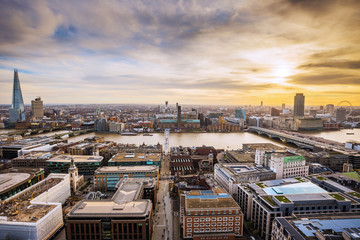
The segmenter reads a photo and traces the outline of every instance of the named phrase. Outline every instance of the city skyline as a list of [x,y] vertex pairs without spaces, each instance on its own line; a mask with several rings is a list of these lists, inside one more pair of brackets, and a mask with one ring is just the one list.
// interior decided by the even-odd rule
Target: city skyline
[[206,2],[186,1],[164,2],[158,5],[149,2],[115,1],[59,2],[39,0],[30,3],[19,1],[5,1],[0,10],[0,83],[1,89],[0,104],[11,104],[13,71],[15,67],[19,72],[24,102],[27,106],[37,96],[41,96],[45,104],[65,104],[69,103],[88,104],[111,104],[140,103],[161,104],[166,98],[170,103],[218,105],[259,105],[263,99],[265,105],[293,105],[294,94],[300,92],[306,96],[306,105],[317,105],[336,104],[346,99],[356,106],[360,106],[359,49],[360,31],[357,26],[360,21],[360,1],[319,1],[275,0],[263,2],[239,1]]

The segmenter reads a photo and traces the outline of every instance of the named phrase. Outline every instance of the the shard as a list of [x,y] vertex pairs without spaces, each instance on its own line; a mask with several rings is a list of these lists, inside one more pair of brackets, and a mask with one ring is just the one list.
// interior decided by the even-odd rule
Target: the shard
[[25,112],[23,99],[20,85],[18,73],[17,69],[15,69],[14,72],[13,91],[11,108],[9,110],[10,122],[26,121],[25,120]]

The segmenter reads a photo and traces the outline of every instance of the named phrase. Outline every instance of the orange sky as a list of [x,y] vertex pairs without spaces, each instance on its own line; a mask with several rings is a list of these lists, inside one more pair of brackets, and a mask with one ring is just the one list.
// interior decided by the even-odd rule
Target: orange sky
[[301,91],[306,97],[306,105],[337,104],[344,99],[360,107],[360,0],[317,0],[219,1],[166,1],[156,4],[152,1],[102,1],[98,0],[80,1],[57,1],[35,0],[30,2],[21,2],[21,7],[14,1],[5,2],[0,10],[0,103],[10,105],[13,73],[14,68],[18,68],[25,103],[29,104],[36,96],[41,96],[45,103],[150,103],[159,104],[167,100],[172,103],[178,102],[183,104],[258,105],[262,99],[265,105],[293,105],[294,94]]

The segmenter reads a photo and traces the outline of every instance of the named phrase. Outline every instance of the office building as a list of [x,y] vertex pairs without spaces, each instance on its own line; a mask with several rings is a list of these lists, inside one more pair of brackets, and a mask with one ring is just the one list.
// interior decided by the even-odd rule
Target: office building
[[272,240],[282,240],[286,239],[299,240],[323,240],[338,239],[355,240],[360,239],[360,215],[357,213],[337,213],[335,214],[307,214],[295,215],[287,217],[279,217],[275,219],[272,230]]
[[225,190],[221,188],[217,188],[213,190],[197,190],[188,192],[181,196],[180,205],[182,227],[183,235],[183,239],[192,239],[196,240],[205,239],[226,239],[230,240],[243,235],[243,215],[239,206],[229,194],[227,194]]
[[335,108],[333,104],[327,104],[325,108],[326,112],[332,114],[334,113]]
[[31,102],[32,112],[32,117],[35,119],[42,119],[44,117],[43,102],[40,97],[38,97],[34,99],[36,100],[32,100]]
[[8,198],[37,183],[44,179],[44,174],[45,174],[44,170],[40,168],[36,169],[26,169],[13,168],[9,169],[1,170],[0,177],[0,201]]
[[235,118],[244,119],[246,122],[246,114],[244,109],[242,108],[237,108],[239,109],[235,109]]
[[337,109],[336,112],[336,120],[337,122],[341,122],[346,121],[346,109],[342,107],[341,107]]
[[9,114],[10,122],[26,121],[25,120],[25,114],[24,103],[22,94],[19,80],[18,71],[19,70],[15,69],[14,72],[13,88],[12,101],[11,107],[9,110]]
[[97,240],[107,239],[118,240],[122,239],[145,240],[151,240],[152,232],[152,202],[148,199],[142,199],[144,190],[144,183],[140,181],[130,181],[136,179],[123,179],[118,183],[118,188],[113,197],[109,200],[85,200],[78,203],[69,213],[66,217],[66,232],[68,240],[96,239]]
[[107,166],[101,167],[96,170],[94,174],[95,182],[95,186],[98,191],[111,191],[115,190],[117,184],[121,179],[126,178],[144,178],[159,179],[159,168],[156,166],[150,165],[148,166]]
[[68,169],[70,168],[72,160],[74,160],[75,165],[78,169],[79,174],[87,175],[91,175],[94,174],[95,170],[100,167],[102,166],[103,158],[102,156],[82,155],[57,155],[47,160],[46,159],[47,165],[47,170],[51,173],[68,173]]
[[239,163],[218,163],[220,164],[215,164],[214,169],[214,178],[218,184],[228,192],[231,196],[236,197],[237,191],[237,185],[240,184],[256,182],[260,181],[271,180],[275,179],[276,175],[272,170],[266,169],[262,167],[254,166],[255,165],[250,166]]
[[160,169],[161,167],[162,154],[160,153],[118,153],[109,160],[108,163],[109,166],[139,166],[144,165],[148,166],[151,165],[158,166]]
[[261,149],[257,149],[255,157],[255,163],[269,168],[276,173],[276,179],[288,178],[295,177],[307,176],[309,172],[309,167],[306,163],[306,159],[303,156],[297,155],[289,151],[278,151]]
[[238,185],[238,202],[245,215],[246,219],[251,220],[254,228],[258,230],[262,239],[267,240],[271,239],[271,233],[273,221],[277,217],[291,216],[293,214],[317,214],[330,213],[335,214],[341,212],[360,212],[360,202],[339,192],[329,192],[301,177],[295,179],[291,178],[267,181],[250,184]]
[[296,93],[295,97],[294,98],[294,117],[302,117],[304,116],[305,102],[305,96],[301,93]]
[[0,211],[0,239],[35,239],[42,240],[49,239],[64,225],[63,218],[62,205],[70,195],[70,182],[68,174],[50,174],[47,178],[9,198],[3,202]]

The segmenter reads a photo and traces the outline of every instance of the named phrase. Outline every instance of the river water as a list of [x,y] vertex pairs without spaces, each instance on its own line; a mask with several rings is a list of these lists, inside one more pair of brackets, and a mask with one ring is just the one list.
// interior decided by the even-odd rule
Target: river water
[[[272,143],[281,146],[283,146],[281,142],[262,136],[253,133],[245,132],[241,132],[237,133],[169,133],[169,146],[198,146],[205,145],[223,149],[237,149],[242,148],[242,143]],[[67,139],[70,142],[74,142],[79,141],[87,137],[100,136],[104,137],[108,141],[114,141],[120,143],[126,143],[139,145],[144,143],[153,145],[159,143],[164,145],[165,138],[163,133],[154,133],[153,136],[144,136],[141,134],[134,136],[124,136],[114,133],[88,133],[90,134],[81,135]],[[351,140],[360,141],[360,129],[351,130],[346,129],[338,131],[318,132],[305,132],[311,135],[340,142],[344,142]],[[349,131],[355,134],[353,135],[348,135]]]
[[[237,149],[242,148],[242,143],[271,143],[282,146],[281,142],[251,133],[245,132],[241,132],[237,133],[170,133],[169,138],[169,146],[198,146],[205,145],[223,149]],[[144,136],[141,134],[134,136],[124,136],[114,133],[91,133],[77,136],[68,139],[69,142],[73,142],[80,141],[87,137],[100,136],[104,137],[108,141],[114,141],[118,143],[126,143],[138,145],[144,143],[153,145],[159,143],[164,145],[165,139],[163,133],[153,133],[153,136]],[[325,131],[303,132],[303,134],[306,134],[345,143],[347,141],[360,141],[360,129],[344,129],[339,131]],[[59,131],[55,132],[51,132],[37,135],[40,136],[50,136],[56,134],[65,133],[68,131]],[[0,130],[0,134],[5,134],[9,132],[9,130]]]

